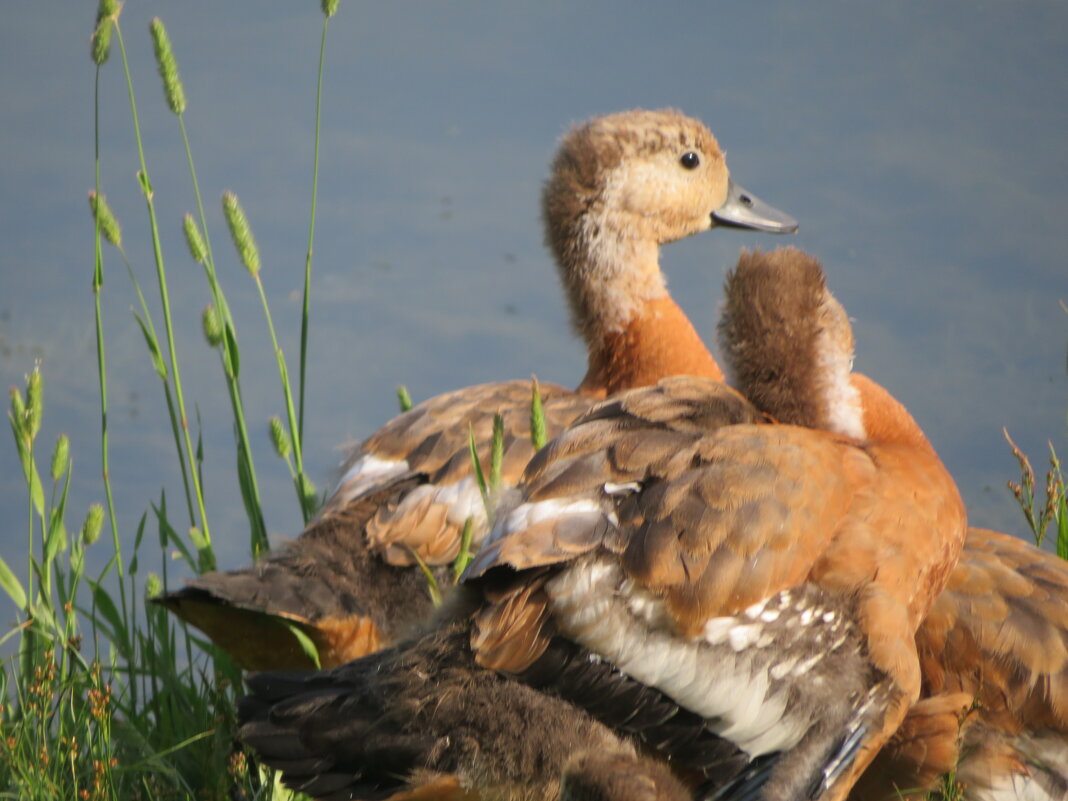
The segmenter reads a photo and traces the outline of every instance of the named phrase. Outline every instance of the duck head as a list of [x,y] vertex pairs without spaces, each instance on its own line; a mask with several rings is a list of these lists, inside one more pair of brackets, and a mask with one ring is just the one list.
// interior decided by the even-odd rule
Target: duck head
[[[673,110],[634,110],[594,118],[573,128],[562,140],[542,195],[546,243],[555,258],[570,306],[573,325],[595,354],[610,338],[628,331],[640,319],[664,318],[665,306],[672,306],[659,263],[659,246],[719,226],[741,227],[770,232],[796,232],[798,224],[791,217],[768,206],[732,182],[722,152],[712,133],[700,122]],[[616,354],[625,343],[613,342]]]

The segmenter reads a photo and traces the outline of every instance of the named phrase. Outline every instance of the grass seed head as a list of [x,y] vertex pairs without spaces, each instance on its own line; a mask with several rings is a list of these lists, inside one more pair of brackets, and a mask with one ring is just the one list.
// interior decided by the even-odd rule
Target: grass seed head
[[90,208],[98,228],[108,242],[115,247],[121,249],[122,245],[122,237],[121,228],[107,202],[106,197],[90,189],[89,196]]
[[288,458],[291,451],[291,443],[290,438],[278,416],[273,416],[270,420],[270,433],[273,445],[277,454],[284,459]]
[[10,397],[10,414],[13,423],[18,430],[20,439],[24,441],[25,437],[23,430],[25,426],[26,414],[25,402],[22,394],[18,387],[12,386],[9,391]]
[[101,66],[109,59],[112,27],[116,23],[121,10],[121,6],[118,0],[100,0],[98,8],[94,31],[91,38],[91,57],[95,64]]
[[202,329],[206,340],[211,347],[217,347],[221,344],[223,337],[223,328],[220,316],[214,304],[210,303],[205,306],[202,315]]
[[27,377],[25,425],[24,433],[30,441],[35,439],[40,427],[43,411],[43,380],[38,363]]
[[235,246],[243,264],[254,277],[259,275],[260,267],[260,259],[257,247],[247,219],[235,194],[231,192],[224,192],[222,200],[224,214]]
[[171,43],[161,20],[157,17],[150,22],[150,29],[159,73],[163,83],[166,101],[172,112],[179,115],[183,113],[186,107],[186,101]]
[[158,574],[152,572],[147,575],[145,586],[145,594],[146,598],[154,598],[158,596],[162,593],[162,582]]
[[65,434],[60,434],[56,442],[52,457],[51,466],[51,475],[53,482],[58,482],[63,475],[65,474],[69,460],[69,437]]
[[206,264],[207,258],[207,249],[196,222],[191,214],[186,213],[183,222],[183,228],[186,240],[192,259],[201,264]]
[[91,545],[98,540],[102,529],[104,518],[104,510],[102,505],[98,503],[90,504],[87,514],[81,530],[81,537],[86,546]]

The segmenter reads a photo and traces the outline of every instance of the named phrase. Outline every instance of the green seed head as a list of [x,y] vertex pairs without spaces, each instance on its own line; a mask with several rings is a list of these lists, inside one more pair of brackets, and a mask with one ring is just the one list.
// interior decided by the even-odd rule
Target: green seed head
[[339,4],[339,0],[322,0],[322,10],[327,18],[332,17],[336,12]]
[[39,430],[43,412],[43,381],[38,364],[34,369],[27,378],[26,401],[26,409],[25,416],[26,426],[24,430],[25,435],[31,440],[35,438]]
[[150,599],[159,596],[162,591],[162,582],[158,574],[152,572],[146,577],[145,586],[145,597]]
[[69,439],[67,435],[61,434],[57,439],[55,447],[53,452],[51,464],[51,475],[53,482],[58,482],[65,473],[69,462]]
[[121,228],[110,208],[104,195],[97,194],[94,190],[90,190],[89,195],[90,208],[99,229],[107,241],[120,250],[122,246]]
[[186,100],[183,87],[179,75],[171,44],[162,21],[158,17],[151,20],[150,27],[159,73],[163,82],[165,95],[169,108],[176,114],[182,114],[186,107]]
[[102,504],[95,503],[90,506],[81,530],[81,537],[86,546],[91,545],[98,540],[102,529],[104,518],[104,510]]
[[291,450],[291,441],[279,417],[275,416],[270,419],[270,433],[273,444],[277,454],[284,459],[288,458]]
[[213,304],[209,303],[204,309],[202,313],[202,327],[204,335],[209,345],[214,348],[219,346],[223,339],[223,327],[217,310]]
[[11,405],[10,414],[13,423],[18,430],[20,438],[25,439],[23,432],[25,426],[26,414],[25,403],[21,392],[18,387],[12,386],[9,392],[11,400]]
[[118,18],[121,8],[117,0],[100,0],[96,20],[94,32],[91,38],[91,57],[98,66],[102,66],[108,58],[110,51],[110,46],[112,27]]
[[244,265],[253,276],[257,276],[260,269],[260,258],[256,244],[246,217],[235,194],[231,192],[225,192],[222,199],[224,214],[235,246]]
[[202,264],[206,264],[207,258],[207,250],[196,222],[190,213],[186,213],[183,222],[183,227],[188,247],[193,260]]

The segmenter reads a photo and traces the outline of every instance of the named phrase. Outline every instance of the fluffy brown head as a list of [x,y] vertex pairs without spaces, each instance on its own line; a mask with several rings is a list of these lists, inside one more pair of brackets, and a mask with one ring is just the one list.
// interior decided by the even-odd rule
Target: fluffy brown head
[[735,385],[758,407],[784,422],[837,431],[855,436],[864,436],[858,395],[850,383],[854,343],[851,326],[843,308],[826,288],[823,270],[818,260],[791,246],[770,252],[743,251],[735,269],[728,275],[725,287],[726,306],[719,327],[720,338]]
[[597,342],[602,334],[620,331],[645,302],[666,295],[658,260],[658,246],[712,227],[711,213],[727,199],[728,173],[716,140],[704,125],[673,110],[650,111],[636,110],[599,117],[576,126],[562,139],[543,193],[543,214],[547,244],[556,259],[571,308],[573,325],[589,344]]

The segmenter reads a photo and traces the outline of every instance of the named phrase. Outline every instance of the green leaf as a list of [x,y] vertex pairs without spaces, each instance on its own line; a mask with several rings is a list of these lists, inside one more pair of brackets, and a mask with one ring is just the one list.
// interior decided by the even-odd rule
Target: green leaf
[[409,411],[412,407],[412,401],[410,395],[406,386],[402,385],[398,385],[396,389],[396,393],[401,413]]
[[27,601],[25,591],[20,581],[11,570],[4,559],[0,556],[0,585],[12,599],[17,607],[25,610]]
[[472,426],[469,423],[469,451],[475,475],[480,491],[485,509],[488,517],[490,504],[486,482],[480,462],[478,454]]
[[167,545],[173,545],[189,566],[196,569],[197,563],[188,547],[169,522],[167,518],[165,494],[161,492],[161,498],[159,506],[153,504],[152,508],[157,519],[161,548],[166,549]]
[[491,496],[495,496],[500,485],[504,451],[504,422],[501,413],[497,412],[494,417],[493,424],[493,430],[489,490]]
[[317,488],[313,482],[305,475],[301,474],[299,478],[300,486],[298,489],[301,497],[306,519],[310,519],[318,511],[319,503],[319,498]]
[[406,546],[410,554],[417,564],[423,573],[428,585],[428,593],[433,604],[436,608],[441,605],[443,598],[436,578],[431,570],[417,552],[409,546]]
[[236,380],[239,376],[240,370],[240,358],[236,335],[230,320],[227,320],[224,329],[224,351],[225,355],[224,364],[228,374]]
[[153,191],[151,183],[147,175],[144,171],[139,170],[136,175],[137,178],[143,193],[147,199],[152,199]]
[[532,390],[530,420],[531,441],[535,450],[539,450],[546,445],[547,437],[545,421],[539,386],[536,376],[532,376]]
[[50,564],[58,552],[66,551],[68,544],[68,534],[64,524],[66,503],[68,498],[71,475],[69,468],[69,456],[67,460],[68,467],[65,471],[66,476],[60,497],[52,511],[48,532],[45,541],[45,562]]
[[473,518],[469,516],[465,521],[461,536],[461,540],[459,550],[456,558],[453,563],[453,575],[454,583],[458,582],[462,574],[473,557],[471,546],[473,535],[473,526],[474,522]]
[[145,322],[137,312],[132,312],[141,330],[150,354],[153,366],[159,378],[166,380],[167,376],[167,368],[162,356],[158,341],[155,336],[151,333]]
[[147,513],[143,513],[139,521],[135,537],[135,541],[133,547],[133,553],[128,566],[128,574],[133,575],[137,573],[138,567],[138,553],[143,537],[147,517]]
[[45,500],[42,483],[34,460],[29,457],[28,474],[28,478],[33,505],[37,515],[43,519],[45,512]]
[[31,616],[35,618],[38,624],[38,631],[42,629],[46,632],[57,632],[62,636],[62,629],[57,623],[52,610],[47,604],[35,604],[30,612]]
[[89,580],[89,584],[92,590],[96,610],[111,627],[112,631],[111,639],[118,648],[123,657],[127,659],[131,658],[127,634],[121,614],[107,591],[97,582]]
[[62,512],[58,507],[52,509],[49,522],[48,530],[45,535],[43,560],[45,564],[52,564],[58,552],[66,550],[67,544],[67,533],[64,523]]
[[278,619],[281,624],[294,636],[300,646],[302,651],[313,663],[316,669],[320,669],[321,665],[318,650],[314,642],[301,627],[285,619]]

